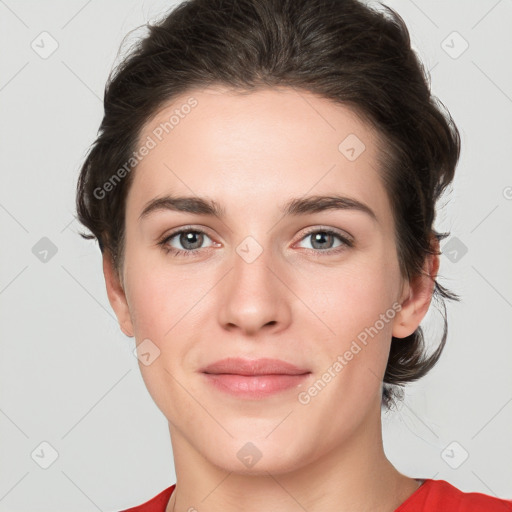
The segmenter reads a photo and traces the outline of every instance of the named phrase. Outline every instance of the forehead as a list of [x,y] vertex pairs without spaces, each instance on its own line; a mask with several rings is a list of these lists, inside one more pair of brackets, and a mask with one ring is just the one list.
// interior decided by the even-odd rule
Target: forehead
[[261,207],[264,197],[274,202],[285,196],[300,196],[309,192],[321,194],[332,192],[335,187],[341,193],[349,192],[362,200],[371,201],[377,209],[388,207],[380,178],[378,159],[378,137],[373,127],[366,123],[349,107],[311,93],[290,88],[263,89],[249,92],[216,87],[194,89],[175,98],[161,109],[146,123],[139,137],[139,147],[147,143],[151,148],[137,166],[129,200],[141,208],[142,202],[167,193],[205,195],[230,201],[245,202],[246,209],[259,202]]

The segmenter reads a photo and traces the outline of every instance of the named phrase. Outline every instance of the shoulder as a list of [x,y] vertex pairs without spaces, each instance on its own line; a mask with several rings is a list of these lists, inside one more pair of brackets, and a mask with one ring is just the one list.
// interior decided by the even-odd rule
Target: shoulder
[[426,479],[423,484],[394,512],[461,512],[512,512],[512,500],[507,500],[494,497],[485,494],[473,492],[466,493],[458,489],[449,483],[443,480]]
[[176,484],[174,484],[167,488],[150,500],[138,506],[121,511],[122,512],[165,512],[168,503]]

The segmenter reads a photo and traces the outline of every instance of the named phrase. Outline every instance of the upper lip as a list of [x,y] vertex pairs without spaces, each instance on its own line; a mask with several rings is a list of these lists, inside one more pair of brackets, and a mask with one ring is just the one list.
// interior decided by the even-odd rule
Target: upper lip
[[201,369],[201,372],[212,374],[232,374],[249,376],[278,374],[287,375],[298,375],[310,373],[309,370],[300,368],[288,362],[276,359],[264,358],[255,360],[229,357],[215,362]]

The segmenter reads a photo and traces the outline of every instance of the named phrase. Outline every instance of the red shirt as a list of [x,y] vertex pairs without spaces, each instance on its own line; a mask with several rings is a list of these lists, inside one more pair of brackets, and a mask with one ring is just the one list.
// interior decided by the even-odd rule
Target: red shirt
[[[465,493],[443,480],[425,479],[424,483],[403,503],[394,512],[512,512],[512,500],[505,500],[478,493]],[[144,504],[121,512],[164,512],[176,484],[174,484]]]

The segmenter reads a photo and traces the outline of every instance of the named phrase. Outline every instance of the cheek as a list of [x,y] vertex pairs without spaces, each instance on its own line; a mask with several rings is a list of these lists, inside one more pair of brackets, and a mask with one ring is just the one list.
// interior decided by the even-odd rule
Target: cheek
[[307,281],[301,280],[296,283],[298,292],[318,315],[336,334],[335,338],[357,335],[359,331],[374,324],[377,320],[391,308],[397,298],[400,282],[398,265],[391,264],[384,258],[369,255],[350,264],[316,270]]
[[153,254],[135,249],[129,255],[127,250],[126,271],[126,284],[127,296],[136,339],[150,338],[159,346],[165,338],[172,336],[174,330],[178,330],[182,323],[181,319],[185,318],[187,322],[194,317],[194,308],[208,290],[208,282],[199,273],[190,271],[190,266],[172,266],[167,259],[155,251]]
[[[383,257],[374,256],[360,259],[356,263],[331,269],[327,274],[323,268],[309,283],[315,283],[314,291],[303,283],[298,292],[322,321],[329,328],[330,334],[323,344],[324,355],[321,372],[331,368],[330,373],[336,375],[336,383],[330,390],[337,396],[336,400],[342,400],[348,405],[351,399],[358,400],[367,399],[378,394],[387,363],[392,333],[392,327],[398,305],[395,301],[400,281],[398,266]],[[303,321],[303,330],[311,332],[314,323],[309,319]],[[331,367],[338,361],[336,368]]]
[[158,341],[172,325],[173,320],[171,313],[174,309],[170,300],[174,296],[171,294],[164,297],[163,293],[164,289],[164,282],[161,278],[157,280],[154,273],[142,269],[131,276],[127,283],[127,292],[135,338],[139,342],[147,337],[159,345]]
[[127,260],[130,270],[126,274],[127,293],[131,316],[137,345],[142,343],[141,347],[149,347],[151,361],[147,364],[140,358],[139,368],[147,389],[156,404],[167,418],[177,418],[190,408],[188,395],[179,383],[184,382],[183,375],[190,365],[186,357],[194,343],[194,334],[200,331],[200,322],[198,327],[197,316],[200,312],[200,301],[208,289],[197,274],[183,271],[178,272],[169,265],[164,265],[155,258],[151,263],[143,254],[137,255],[136,250]]

